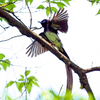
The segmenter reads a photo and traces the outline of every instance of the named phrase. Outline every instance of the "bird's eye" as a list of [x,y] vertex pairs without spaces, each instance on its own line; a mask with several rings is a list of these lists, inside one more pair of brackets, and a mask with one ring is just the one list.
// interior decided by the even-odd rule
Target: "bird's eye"
[[46,23],[46,20],[43,20],[42,23]]

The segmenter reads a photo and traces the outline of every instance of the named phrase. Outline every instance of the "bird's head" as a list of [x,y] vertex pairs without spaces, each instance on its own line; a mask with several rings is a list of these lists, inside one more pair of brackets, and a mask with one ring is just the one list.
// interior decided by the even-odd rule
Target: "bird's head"
[[42,20],[41,22],[39,21],[37,22],[41,23],[42,27],[45,27],[43,28],[47,27],[47,23],[50,21],[46,19]]

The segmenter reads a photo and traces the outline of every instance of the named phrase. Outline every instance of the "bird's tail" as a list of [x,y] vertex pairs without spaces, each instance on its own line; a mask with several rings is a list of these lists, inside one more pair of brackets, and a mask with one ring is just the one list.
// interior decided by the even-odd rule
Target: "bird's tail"
[[58,50],[63,54],[69,59],[70,59],[68,55],[64,49],[63,47],[62,50]]
[[71,68],[69,67],[65,64],[65,66],[67,74],[67,83],[66,90],[72,91],[73,81],[73,77]]
[[[67,86],[66,86],[66,90],[72,91],[72,86],[73,86],[73,75],[72,75],[72,71],[70,67],[67,66],[65,63],[66,73],[67,73]],[[61,53],[63,53],[68,59],[70,59],[67,53],[66,53],[66,51],[64,50],[64,48],[62,48],[62,50],[59,50]],[[63,50],[63,51],[62,51]]]

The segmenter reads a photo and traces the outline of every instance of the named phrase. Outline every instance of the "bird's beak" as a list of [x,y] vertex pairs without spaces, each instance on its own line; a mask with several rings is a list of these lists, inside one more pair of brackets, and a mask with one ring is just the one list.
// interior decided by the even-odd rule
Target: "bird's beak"
[[40,21],[37,22],[42,23]]

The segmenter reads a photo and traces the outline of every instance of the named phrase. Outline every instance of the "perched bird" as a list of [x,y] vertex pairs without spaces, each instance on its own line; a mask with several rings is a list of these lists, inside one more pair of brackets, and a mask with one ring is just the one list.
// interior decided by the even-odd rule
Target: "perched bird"
[[[64,49],[61,41],[58,35],[58,30],[64,33],[66,33],[68,30],[68,22],[67,24],[68,20],[68,16],[67,9],[65,12],[63,8],[61,11],[61,7],[57,13],[55,12],[53,17],[52,20],[49,20],[45,19],[38,23],[42,23],[41,24],[44,29],[44,32],[39,34],[41,35],[39,36],[41,36],[50,43],[54,46],[69,59],[70,59],[68,55]],[[41,45],[40,43],[35,40],[32,44],[27,47],[28,51],[25,53],[29,53],[27,54],[32,56],[34,55],[36,56],[48,50],[44,47],[46,46]],[[70,68],[65,64],[66,69],[67,73],[67,89],[73,90],[72,89],[73,79],[72,72],[71,68]]]

